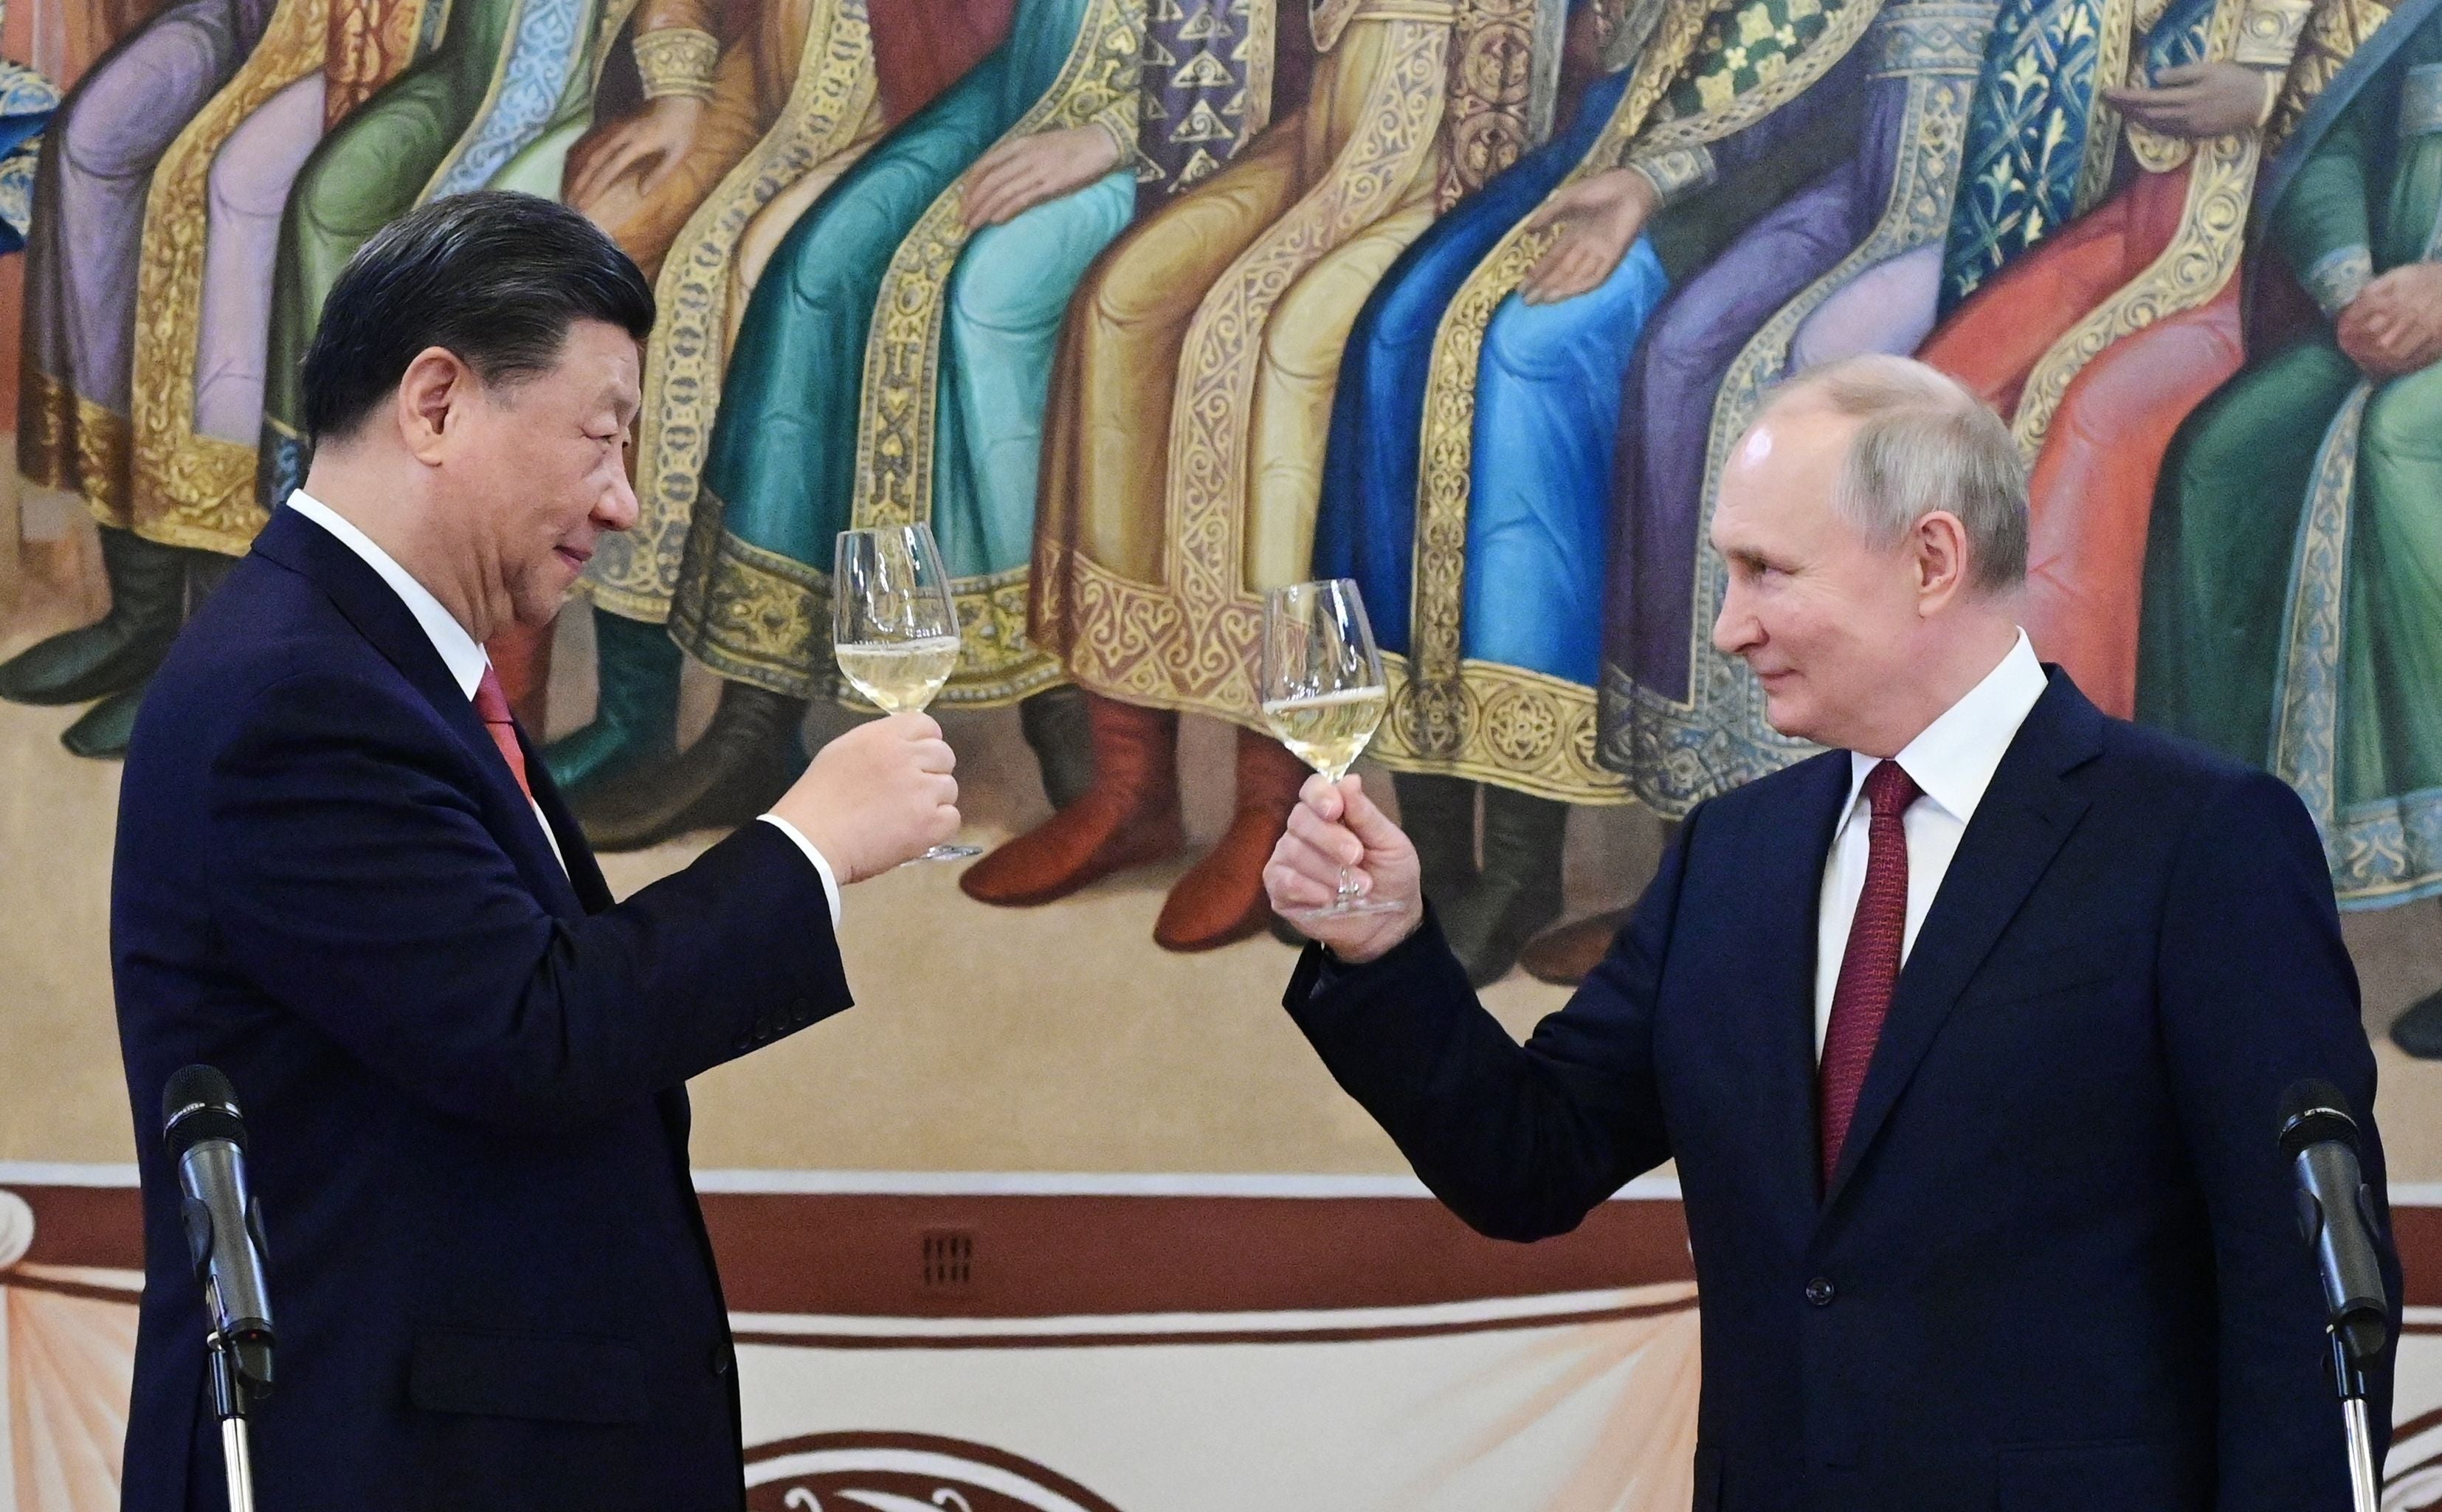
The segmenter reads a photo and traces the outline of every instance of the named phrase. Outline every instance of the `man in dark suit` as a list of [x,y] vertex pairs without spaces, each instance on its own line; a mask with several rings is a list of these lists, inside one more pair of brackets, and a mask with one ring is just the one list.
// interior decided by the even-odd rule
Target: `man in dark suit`
[[244,1105],[279,1329],[276,1390],[252,1417],[255,1470],[264,1507],[695,1510],[743,1505],[740,1428],[724,1304],[687,1170],[685,1079],[851,1006],[836,939],[838,888],[920,853],[957,827],[951,751],[920,715],[866,723],[827,747],[767,817],[616,903],[481,649],[496,628],[549,622],[603,531],[628,528],[637,514],[624,462],[653,300],[631,262],[574,212],[521,195],[445,199],[370,240],[333,287],[304,374],[316,452],[310,475],[178,644],[145,701],[123,780],[112,916],[118,1005],[145,1198],[147,1267],[123,1483],[130,1512],[182,1512],[224,1505],[223,1465],[207,1386],[205,1316],[181,1233],[177,1179],[158,1134],[165,1082],[191,1062],[223,1069]]
[[[1776,729],[1834,749],[1697,807],[1601,967],[1522,1047],[1482,1009],[1417,898],[1414,848],[1354,782],[1311,781],[1267,873],[1275,905],[1314,936],[1285,1002],[1339,1083],[1381,1121],[1433,1192],[1479,1230],[1522,1241],[1566,1231],[1636,1173],[1676,1159],[1704,1310],[1695,1504],[1703,1509],[2321,1512],[2351,1505],[2340,1411],[2324,1376],[2324,1310],[2275,1138],[2284,1088],[2322,1076],[2368,1115],[2376,1080],[2320,843],[2299,800],[2278,780],[2100,714],[2057,669],[2040,666],[2011,612],[2027,555],[2024,478],[2008,430],[1952,383],[1916,363],[1877,356],[1801,375],[1770,406],[1731,459],[1710,535],[1730,574],[1714,640],[1757,673]],[[1344,864],[1395,912],[1319,917]],[[2382,1192],[2380,1151],[2365,1124],[2367,1178]],[[2389,1364],[2377,1372],[2377,1421],[2388,1422]]]

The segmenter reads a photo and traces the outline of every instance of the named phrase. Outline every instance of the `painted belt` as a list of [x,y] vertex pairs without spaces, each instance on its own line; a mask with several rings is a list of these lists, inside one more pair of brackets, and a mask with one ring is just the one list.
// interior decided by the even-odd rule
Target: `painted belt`
[[1879,38],[1870,73],[1877,78],[1925,76],[1976,76],[1980,71],[1985,45],[1995,23],[1996,6],[1953,0],[1917,0],[1886,9],[1878,20]]
[[2416,65],[2409,69],[2403,83],[2400,100],[2398,129],[2404,140],[2442,130],[2442,63]]

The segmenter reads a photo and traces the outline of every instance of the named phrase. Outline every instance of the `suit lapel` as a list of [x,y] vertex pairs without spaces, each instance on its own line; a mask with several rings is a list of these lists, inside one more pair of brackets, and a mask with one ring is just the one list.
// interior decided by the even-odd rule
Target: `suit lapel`
[[[283,507],[277,510],[258,537],[253,551],[304,576],[321,588],[343,616],[421,693],[470,756],[493,818],[490,827],[538,897],[560,917],[579,917],[588,911],[574,881],[581,844],[570,849],[569,870],[564,871],[501,753],[435,647],[395,591],[362,558],[319,525]],[[529,753],[529,781],[542,766]]]
[[2050,668],[2050,683],[2020,727],[1965,831],[1904,968],[1823,1204],[1827,1211],[1837,1201],[1967,985],[2055,857],[2088,802],[2062,777],[2099,752],[2102,716],[2059,670]]
[[1757,835],[1743,849],[1763,859],[1750,883],[1756,956],[1750,966],[1770,1082],[1760,1105],[1770,1109],[1769,1150],[1787,1212],[1812,1212],[1818,1203],[1818,1152],[1813,999],[1818,910],[1825,865],[1839,814],[1850,790],[1850,765],[1847,753],[1834,751],[1810,759],[1791,774],[1798,781],[1795,820],[1784,829],[1776,816],[1773,832]]

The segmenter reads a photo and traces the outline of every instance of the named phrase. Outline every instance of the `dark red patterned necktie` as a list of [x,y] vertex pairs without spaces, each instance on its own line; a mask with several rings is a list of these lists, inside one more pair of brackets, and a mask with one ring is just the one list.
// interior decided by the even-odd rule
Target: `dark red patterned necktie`
[[1886,1017],[1901,967],[1908,898],[1908,863],[1903,815],[1923,791],[1894,760],[1885,759],[1870,771],[1862,787],[1870,806],[1868,864],[1838,974],[1819,1068],[1819,1127],[1823,1180],[1827,1189],[1835,1171],[1859,1094]]
[[475,692],[473,700],[474,708],[506,762],[520,791],[533,800],[522,751],[519,741],[511,711],[496,669],[487,665]]

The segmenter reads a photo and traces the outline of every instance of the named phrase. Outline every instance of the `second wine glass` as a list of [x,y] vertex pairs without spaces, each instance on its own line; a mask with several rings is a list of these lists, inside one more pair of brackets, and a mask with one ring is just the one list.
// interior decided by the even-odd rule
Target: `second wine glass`
[[[834,655],[842,673],[856,689],[887,715],[925,709],[956,668],[961,646],[954,593],[929,524],[857,528],[838,534],[832,585]],[[960,859],[980,854],[980,847],[950,844],[934,847],[917,860]]]
[[[1266,598],[1259,669],[1261,710],[1271,730],[1290,751],[1336,785],[1361,754],[1387,711],[1388,684],[1357,584],[1348,578],[1299,584],[1271,591]],[[1357,886],[1348,867],[1341,867],[1334,902],[1302,913],[1305,918],[1394,911],[1401,905],[1371,898]]]

